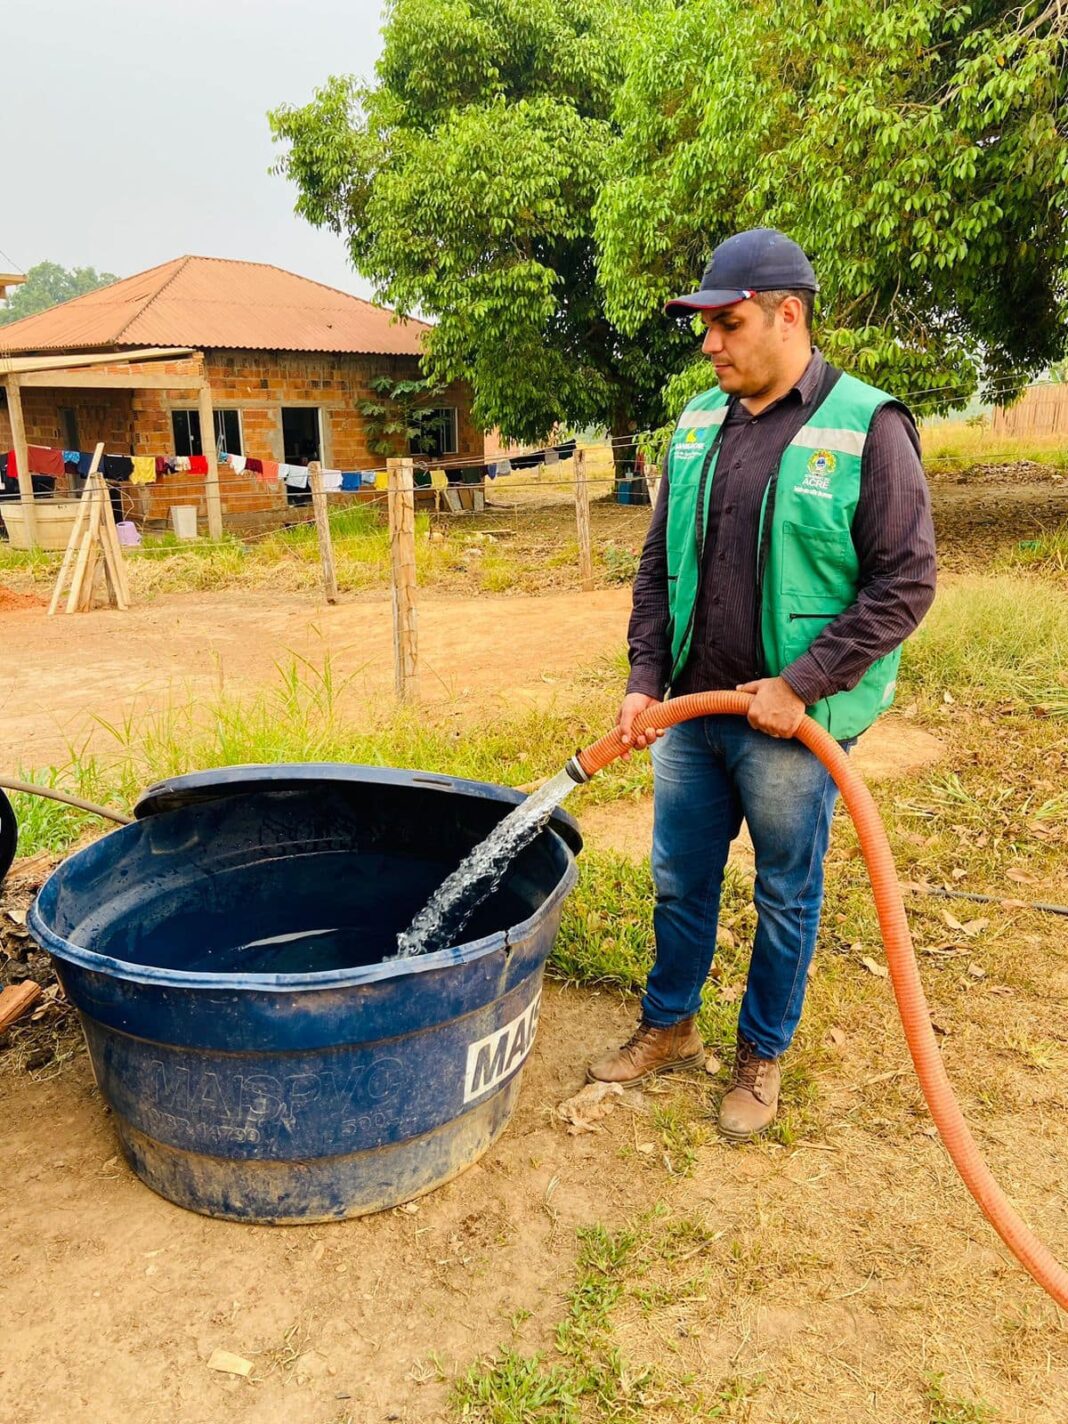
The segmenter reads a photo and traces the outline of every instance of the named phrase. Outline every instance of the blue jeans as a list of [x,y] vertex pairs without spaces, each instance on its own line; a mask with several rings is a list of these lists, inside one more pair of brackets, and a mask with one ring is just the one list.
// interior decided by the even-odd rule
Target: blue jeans
[[754,902],[758,917],[746,990],[740,1010],[739,1031],[763,1057],[775,1058],[789,1046],[800,1017],[809,965],[814,952],[823,895],[823,864],[837,788],[817,758],[796,740],[777,740],[756,730],[739,716],[711,716],[677,724],[652,747],[655,777],[653,848],[656,956],[641,1007],[646,1021],[663,1027],[697,1013],[714,952],[722,879],[731,840],[737,835],[744,816],[754,845],[756,868]]

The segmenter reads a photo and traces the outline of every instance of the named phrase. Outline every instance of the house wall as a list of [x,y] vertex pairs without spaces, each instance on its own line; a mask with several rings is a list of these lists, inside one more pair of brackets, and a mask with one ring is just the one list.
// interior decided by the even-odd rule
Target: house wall
[[[420,376],[417,357],[208,350],[203,354],[214,407],[240,410],[244,455],[281,461],[284,457],[281,408],[305,406],[320,408],[324,465],[345,470],[383,468],[386,457],[370,452],[365,419],[357,408],[359,401],[376,397],[370,382],[383,374],[395,380]],[[179,390],[52,390],[32,387],[21,392],[28,444],[63,446],[61,407],[76,410],[80,447],[89,450],[101,439],[108,454],[164,455],[173,449],[172,410],[196,408],[195,394]],[[229,525],[240,525],[242,515],[261,517],[288,511],[285,489],[224,470],[220,472],[222,506]],[[171,504],[195,503],[205,515],[203,481],[174,475],[152,485],[129,489],[135,512],[150,520],[165,520]],[[455,383],[434,402],[457,409],[457,456],[479,464],[484,457],[484,436],[471,424],[471,391],[462,383]],[[6,408],[0,408],[0,449],[10,449],[12,436]],[[173,367],[155,362],[150,368],[160,373]],[[174,373],[189,367],[176,363]]]

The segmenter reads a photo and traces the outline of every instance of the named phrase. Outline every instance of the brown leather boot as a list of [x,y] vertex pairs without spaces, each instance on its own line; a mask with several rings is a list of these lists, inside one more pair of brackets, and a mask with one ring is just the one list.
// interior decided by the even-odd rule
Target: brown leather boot
[[731,1087],[720,1102],[718,1122],[721,1133],[731,1141],[744,1141],[766,1130],[774,1120],[777,1111],[781,1076],[778,1060],[759,1057],[754,1046],[738,1036]]
[[635,1087],[655,1075],[676,1070],[703,1066],[705,1058],[704,1047],[696,1026],[696,1019],[692,1016],[667,1027],[659,1027],[641,1021],[629,1040],[618,1049],[595,1060],[587,1066],[587,1081],[618,1083],[624,1088]]

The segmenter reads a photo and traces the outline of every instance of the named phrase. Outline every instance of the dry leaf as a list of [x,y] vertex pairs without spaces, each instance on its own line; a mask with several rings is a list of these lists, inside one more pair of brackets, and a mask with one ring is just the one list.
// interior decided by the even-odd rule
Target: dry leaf
[[889,972],[887,966],[879,963],[868,956],[863,956],[860,963],[871,973],[877,977],[884,978],[888,977]]
[[844,1046],[846,1039],[845,1033],[839,1028],[834,1027],[829,1030],[828,1037],[830,1042],[834,1047],[839,1048]]
[[1038,877],[1029,874],[1023,871],[1014,869],[1009,869],[1006,873],[1009,879],[1021,884],[1035,884],[1039,883]]
[[242,1357],[225,1350],[217,1348],[212,1353],[207,1363],[210,1369],[246,1377],[250,1375],[253,1368],[252,1362]]
[[637,1151],[644,1155],[651,1155],[655,1150],[655,1144],[652,1142],[645,1142],[637,1145]]
[[597,1082],[588,1084],[577,1093],[559,1105],[556,1110],[557,1115],[568,1124],[568,1135],[602,1131],[597,1122],[611,1111],[623,1094],[623,1087],[618,1083]]
[[959,920],[948,911],[943,909],[941,912],[943,919],[948,928],[954,931],[959,931],[963,930],[963,925]]
[[720,1001],[727,1003],[734,1002],[741,998],[743,991],[742,986],[738,985],[725,985],[720,987],[719,992]]
[[967,876],[968,872],[965,868],[957,866],[953,868],[951,873],[954,880],[961,880]]
[[949,705],[955,704],[955,698],[947,691],[943,691],[943,703]]
[[985,977],[986,972],[984,968],[975,962],[971,962],[968,966],[968,973],[973,977],[977,979],[981,979]]
[[988,927],[989,923],[989,919],[983,918],[969,920],[961,926],[964,933],[970,937],[975,937]]
[[705,1071],[710,1075],[716,1075],[720,1070],[722,1065],[720,1061],[715,1055],[708,1053],[705,1059]]
[[6,911],[7,916],[12,922],[21,927],[25,927],[27,916],[27,911],[20,909],[8,908]]
[[731,930],[722,925],[717,928],[716,942],[717,946],[729,949],[735,948],[736,943],[735,938]]

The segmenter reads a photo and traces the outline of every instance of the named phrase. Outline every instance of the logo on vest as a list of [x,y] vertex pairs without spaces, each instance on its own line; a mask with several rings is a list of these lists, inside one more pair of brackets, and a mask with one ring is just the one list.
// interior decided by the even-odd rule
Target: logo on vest
[[832,451],[825,449],[818,449],[810,456],[807,466],[808,473],[828,476],[834,473],[837,466],[837,458]]
[[683,438],[674,445],[674,455],[679,458],[688,458],[702,456],[704,449],[704,445],[699,435],[697,427],[690,426]]
[[837,466],[837,458],[831,450],[819,449],[813,452],[807,463],[805,479],[796,488],[796,492],[808,494],[821,498],[829,499],[833,498],[830,489],[830,478]]

